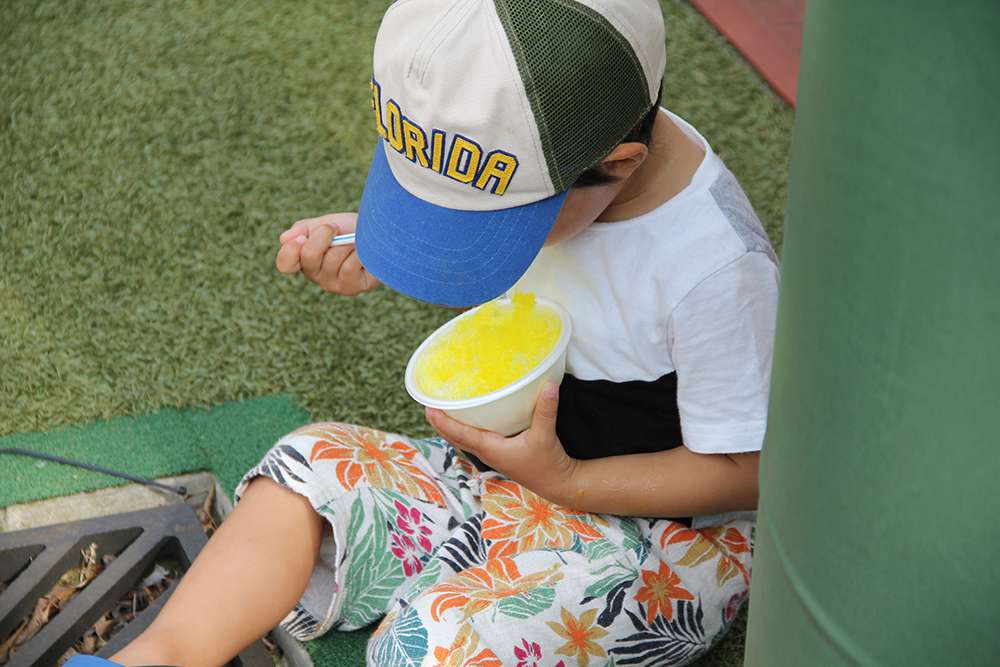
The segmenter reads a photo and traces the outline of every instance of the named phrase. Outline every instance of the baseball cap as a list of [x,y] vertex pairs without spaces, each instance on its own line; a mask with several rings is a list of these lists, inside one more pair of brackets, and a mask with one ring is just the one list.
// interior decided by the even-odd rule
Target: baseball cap
[[541,249],[571,185],[579,175],[608,155],[649,110],[656,99],[665,64],[664,21],[656,0],[399,0],[387,10],[378,32],[373,53],[372,104],[379,138],[360,205],[355,244],[362,265],[384,284],[411,297],[434,304],[456,307],[477,305],[503,294],[521,277]]

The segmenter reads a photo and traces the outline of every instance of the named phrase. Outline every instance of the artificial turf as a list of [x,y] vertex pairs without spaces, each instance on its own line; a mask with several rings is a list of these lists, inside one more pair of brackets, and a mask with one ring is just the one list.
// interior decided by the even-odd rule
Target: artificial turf
[[165,408],[154,413],[137,416],[128,415],[47,432],[17,433],[0,437],[0,507],[89,491],[129,483],[124,479],[95,471],[9,451],[19,450],[49,455],[147,479],[203,470],[212,471],[223,489],[231,496],[244,475],[282,435],[309,423],[309,416],[291,395],[269,396],[230,402],[208,408],[175,409]]
[[[291,394],[310,420],[348,420],[415,435],[431,433],[401,384],[402,370],[410,351],[451,313],[409,300],[383,288],[352,299],[328,294],[299,276],[282,276],[274,268],[278,234],[296,219],[357,207],[375,138],[369,107],[370,53],[386,0],[22,0],[0,3],[0,435],[46,434],[123,418],[176,414]],[[668,53],[663,103],[698,128],[738,176],[780,254],[793,113],[684,0],[664,0]],[[700,665],[732,667],[741,663],[740,627]],[[323,667],[353,663],[333,638],[309,648]]]

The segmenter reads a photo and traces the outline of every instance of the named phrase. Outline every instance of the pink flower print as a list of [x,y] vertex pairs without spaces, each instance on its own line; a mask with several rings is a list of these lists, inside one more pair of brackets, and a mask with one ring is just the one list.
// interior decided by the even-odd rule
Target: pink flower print
[[408,535],[414,536],[422,549],[428,553],[432,550],[432,545],[427,536],[431,534],[431,529],[422,524],[423,514],[415,507],[408,508],[399,501],[395,501],[395,505],[399,513],[396,520],[398,528]]
[[[522,639],[522,647],[514,647],[515,655],[519,661],[516,667],[538,667],[542,659],[540,644],[535,643],[531,643],[526,639]],[[565,667],[564,661],[560,660],[554,667]]]
[[423,565],[418,556],[416,547],[412,540],[407,536],[393,532],[391,535],[393,543],[391,547],[391,551],[395,557],[401,560],[406,576],[412,576],[422,570]]
[[[523,639],[522,644],[523,648],[519,647],[514,648],[515,655],[519,661],[517,667],[537,667],[538,662],[541,658],[541,651],[540,646],[536,643],[529,643],[527,639]],[[530,657],[531,662],[527,661]]]
[[743,600],[748,596],[749,590],[745,590],[744,592],[732,596],[727,606],[725,613],[725,621],[728,623],[734,619],[740,607]]
[[[542,647],[533,642],[529,644],[527,639],[521,639],[521,645],[525,647],[514,646],[514,654],[517,658],[517,667],[537,667],[538,661],[542,659]],[[531,664],[528,663],[528,658],[531,658]]]

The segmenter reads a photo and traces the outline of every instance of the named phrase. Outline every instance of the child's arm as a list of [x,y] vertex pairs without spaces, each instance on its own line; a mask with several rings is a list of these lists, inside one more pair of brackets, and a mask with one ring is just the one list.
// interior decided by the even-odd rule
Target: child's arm
[[472,453],[488,465],[546,499],[562,506],[583,511],[632,516],[665,517],[691,516],[756,509],[758,492],[757,471],[759,452],[739,454],[696,454],[683,446],[662,452],[611,457],[584,461],[569,458],[555,434],[555,419],[558,397],[556,384],[548,384],[540,396],[531,428],[516,436],[509,438],[463,425],[449,418],[438,410],[427,409],[428,420],[443,437],[460,449]]
[[330,247],[332,240],[337,234],[355,232],[357,213],[336,213],[298,221],[278,237],[282,245],[277,255],[276,266],[281,273],[289,274],[301,271],[307,279],[321,286],[325,291],[353,296],[372,289],[380,284],[360,263],[353,245]]

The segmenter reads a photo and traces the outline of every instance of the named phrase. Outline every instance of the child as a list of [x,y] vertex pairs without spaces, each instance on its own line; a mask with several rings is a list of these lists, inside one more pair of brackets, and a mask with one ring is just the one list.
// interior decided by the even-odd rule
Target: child
[[[240,486],[236,509],[213,537],[148,631],[112,659],[123,665],[221,665],[280,621],[300,639],[383,620],[367,649],[371,665],[682,665],[702,655],[727,629],[749,589],[759,451],[764,437],[778,277],[777,260],[737,182],[693,127],[659,107],[658,91],[665,64],[663,21],[656,0],[403,0],[387,10],[376,42],[372,86],[375,123],[381,134],[358,215],[337,214],[298,222],[282,235],[277,264],[282,273],[300,272],[329,291],[355,295],[381,283],[420,300],[455,308],[469,307],[517,289],[551,297],[568,308],[574,327],[563,384],[543,387],[530,429],[509,438],[462,425],[429,408],[426,417],[442,438],[418,440],[342,423],[314,424],[284,437]],[[357,231],[356,247],[329,247],[337,233]],[[478,470],[464,451],[486,464]]]

